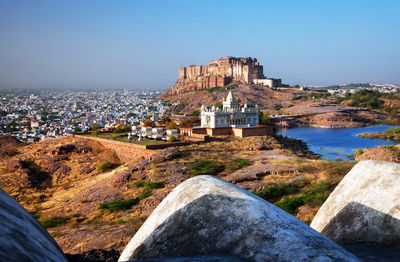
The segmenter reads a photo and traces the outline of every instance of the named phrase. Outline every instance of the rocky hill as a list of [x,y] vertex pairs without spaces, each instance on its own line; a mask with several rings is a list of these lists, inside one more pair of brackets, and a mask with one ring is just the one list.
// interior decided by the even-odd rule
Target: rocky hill
[[283,91],[279,90],[274,90],[265,86],[259,85],[236,84],[236,85],[229,87],[224,87],[212,89],[192,91],[187,91],[177,94],[173,94],[167,92],[160,96],[159,100],[165,101],[174,105],[172,110],[176,113],[189,113],[193,110],[200,109],[202,104],[207,105],[215,104],[215,103],[220,102],[226,97],[229,91],[229,88],[233,88],[232,91],[235,97],[239,99],[241,104],[258,105],[263,109],[267,109],[271,112],[278,112],[279,109],[288,107],[294,104],[292,98],[306,92],[296,89],[291,89]]
[[[0,189],[0,261],[69,261],[73,262],[118,261],[239,261],[397,261],[400,256],[399,243],[400,230],[398,204],[398,177],[400,173],[400,165],[391,163],[378,161],[361,161],[342,180],[319,210],[310,227],[270,203],[239,187],[214,176],[202,175],[191,178],[180,184],[165,197],[132,238],[118,259],[118,251],[92,250],[77,255],[64,254],[55,241],[21,205]],[[152,159],[157,162],[179,157],[180,153],[175,149],[169,149]],[[104,230],[103,235],[111,237],[108,232]],[[359,179],[361,174],[366,179]]]
[[[303,143],[296,140],[279,137],[252,137],[243,139],[224,137],[208,143],[168,149],[161,151],[147,159],[138,159],[121,165],[116,153],[103,147],[97,142],[76,137],[55,138],[28,145],[19,144],[11,139],[2,140],[4,146],[12,146],[16,151],[0,160],[0,187],[10,194],[28,210],[48,231],[65,253],[74,254],[67,257],[72,261],[86,261],[79,259],[89,258],[94,261],[109,257],[116,258],[143,223],[170,192],[183,182],[198,175],[209,174],[234,184],[270,202],[306,223],[310,223],[325,200],[355,163],[347,161],[332,162],[319,160],[305,148]],[[102,165],[106,160],[113,165]]]
[[[77,254],[95,249],[114,249],[120,252],[154,209],[178,184],[194,176],[202,174],[211,174],[237,185],[264,198],[286,210],[304,221],[309,223],[318,207],[336,184],[352,166],[350,162],[329,163],[317,159],[296,140],[268,137],[253,137],[242,139],[225,137],[209,143],[164,150],[147,159],[134,161],[121,165],[116,153],[103,147],[97,142],[75,137],[66,137],[42,141],[28,145],[16,145],[16,152],[0,160],[0,187],[11,195],[36,217],[41,224],[47,228],[50,233],[66,253]],[[287,203],[286,197],[297,197],[296,206]],[[104,168],[105,160],[112,164]]]

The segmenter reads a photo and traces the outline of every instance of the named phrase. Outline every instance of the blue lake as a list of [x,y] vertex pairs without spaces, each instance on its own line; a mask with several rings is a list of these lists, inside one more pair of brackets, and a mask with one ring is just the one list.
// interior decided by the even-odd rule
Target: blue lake
[[306,142],[312,152],[322,155],[323,159],[329,159],[333,160],[340,158],[344,160],[348,159],[352,159],[353,153],[359,148],[363,149],[367,147],[375,147],[385,145],[390,145],[395,144],[395,142],[381,139],[375,139],[356,137],[356,135],[364,132],[371,133],[380,131],[384,131],[388,128],[392,128],[397,126],[379,125],[374,126],[370,126],[358,128],[346,128],[334,129],[326,128],[306,127],[302,127],[286,129],[279,129],[276,133],[279,135],[286,136],[292,138],[300,139]]

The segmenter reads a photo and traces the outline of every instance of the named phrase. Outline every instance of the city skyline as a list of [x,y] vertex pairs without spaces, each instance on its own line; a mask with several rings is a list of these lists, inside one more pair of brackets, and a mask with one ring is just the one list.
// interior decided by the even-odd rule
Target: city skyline
[[179,67],[192,64],[205,65],[211,60],[224,56],[255,57],[264,65],[264,74],[269,77],[281,78],[289,85],[328,85],[360,82],[400,84],[398,69],[400,65],[399,35],[400,19],[397,15],[400,5],[397,1],[336,1],[332,2],[306,1],[282,1],[278,3],[270,1],[252,1],[246,4],[239,1],[204,1],[200,3],[177,1],[120,1],[116,2],[100,1],[35,1],[15,1],[1,0],[0,35],[2,42],[0,49],[0,88],[116,89],[169,89],[178,78]]

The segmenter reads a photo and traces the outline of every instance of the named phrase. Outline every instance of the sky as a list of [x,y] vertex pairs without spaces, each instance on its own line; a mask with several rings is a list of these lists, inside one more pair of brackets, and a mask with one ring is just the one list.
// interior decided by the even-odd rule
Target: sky
[[293,85],[327,85],[351,83],[387,83],[400,84],[400,0],[357,0],[291,1],[287,0],[243,1],[204,0],[200,1],[152,0],[0,0],[0,88],[123,89],[167,89],[173,86],[178,77],[179,67],[193,64],[206,65],[211,60],[226,56],[245,57],[255,57],[264,67],[264,76],[282,79],[283,83]]

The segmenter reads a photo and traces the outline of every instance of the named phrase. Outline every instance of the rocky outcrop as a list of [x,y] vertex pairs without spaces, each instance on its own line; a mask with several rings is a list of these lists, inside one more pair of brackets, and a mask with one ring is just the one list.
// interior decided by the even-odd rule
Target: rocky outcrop
[[367,160],[359,162],[342,180],[319,210],[311,224],[311,227],[340,244],[365,243],[374,243],[382,245],[388,245],[400,249],[400,164],[378,161]]
[[354,155],[356,161],[367,160],[373,160],[386,161],[391,162],[400,163],[400,151],[399,146],[395,146],[391,147],[379,146],[381,147],[373,148],[367,148],[361,151],[360,153],[356,152]]
[[62,251],[55,241],[27,211],[5,192],[0,189],[0,261],[66,261]]
[[230,255],[249,261],[358,261],[358,259],[327,238],[319,234],[300,221],[268,202],[232,184],[212,176],[198,176],[182,183],[170,193],[154,211],[135,235],[123,252],[118,261],[165,257],[179,257],[205,255]]
[[164,162],[178,157],[181,156],[181,151],[178,149],[180,148],[168,148],[170,149],[166,149],[155,154],[150,157],[150,161],[151,161],[154,163],[162,163]]
[[21,144],[17,139],[11,136],[4,135],[0,135],[0,160],[3,159],[10,157],[17,154],[18,153],[17,149],[19,144]]
[[[39,187],[45,182],[51,180],[50,174],[44,170],[32,160],[23,160],[18,158],[16,159],[12,159],[7,162],[7,167],[8,171],[13,172],[15,177],[18,181],[19,187]],[[58,163],[61,165],[63,163]]]

